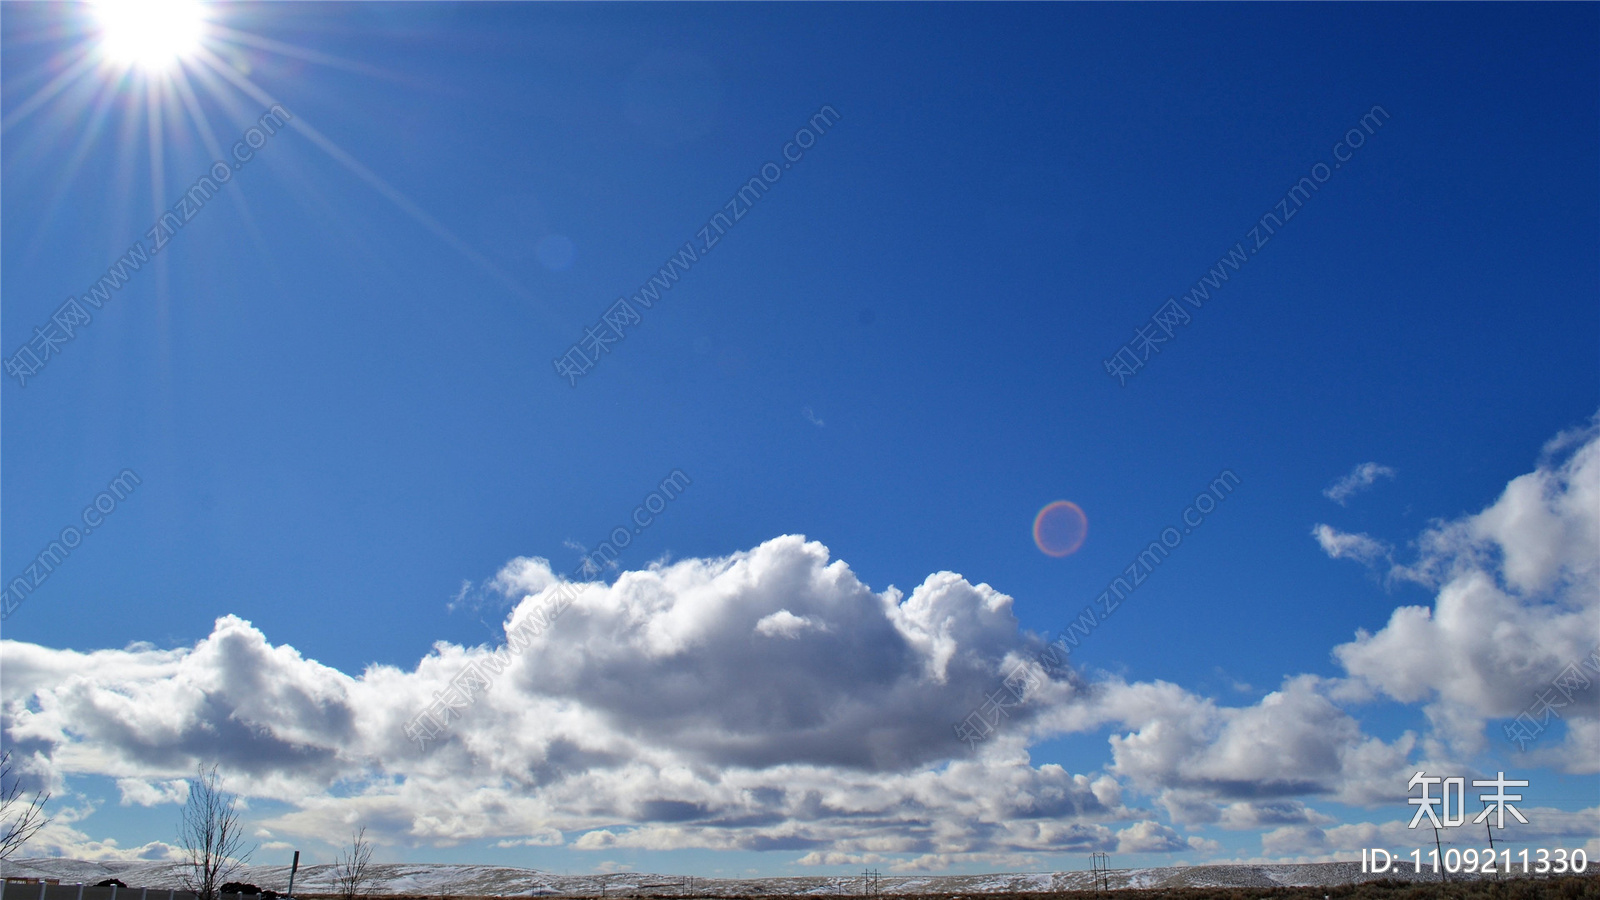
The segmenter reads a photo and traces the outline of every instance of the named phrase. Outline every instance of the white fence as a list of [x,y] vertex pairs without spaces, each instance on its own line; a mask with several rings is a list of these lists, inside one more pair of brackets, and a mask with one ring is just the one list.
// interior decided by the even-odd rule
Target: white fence
[[63,884],[32,879],[0,879],[0,900],[60,900],[197,900],[195,893],[184,890],[156,889],[133,887],[120,889],[114,885],[109,887],[99,887],[83,884]]

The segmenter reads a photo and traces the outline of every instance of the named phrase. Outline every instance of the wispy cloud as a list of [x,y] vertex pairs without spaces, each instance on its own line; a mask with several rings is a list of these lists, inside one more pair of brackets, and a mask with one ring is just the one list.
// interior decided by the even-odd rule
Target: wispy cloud
[[1323,491],[1324,496],[1343,506],[1351,496],[1372,486],[1379,477],[1393,478],[1397,473],[1393,468],[1373,462],[1368,462],[1356,466],[1351,472],[1334,483]]
[[1370,567],[1376,567],[1380,562],[1391,560],[1393,548],[1388,544],[1363,533],[1343,532],[1326,524],[1319,523],[1311,530],[1322,550],[1332,559],[1354,559]]
[[471,580],[463,579],[459,588],[446,607],[448,612],[453,612],[473,605],[470,595],[473,585]]

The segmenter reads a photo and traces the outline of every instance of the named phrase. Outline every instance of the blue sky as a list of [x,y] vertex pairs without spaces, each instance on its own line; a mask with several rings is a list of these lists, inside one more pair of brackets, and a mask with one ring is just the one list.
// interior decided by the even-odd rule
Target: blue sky
[[[0,10],[2,350],[12,360],[71,295],[81,296],[275,105],[285,120],[41,368],[2,387],[3,577],[10,583],[126,469],[139,482],[4,623],[4,737],[64,806],[36,853],[161,855],[178,816],[168,785],[209,755],[247,798],[268,857],[369,820],[388,859],[501,862],[580,872],[604,866],[696,873],[1077,868],[1093,843],[1125,863],[1356,856],[1355,829],[1404,819],[1407,775],[1427,763],[1532,778],[1554,842],[1598,852],[1597,690],[1522,755],[1501,735],[1516,703],[1600,641],[1594,495],[1600,126],[1595,6],[211,4],[202,50],[158,74],[107,59],[89,6],[12,3]],[[1072,666],[972,753],[952,733],[999,674],[1065,628],[1226,470],[1239,484],[1072,654]],[[552,584],[550,572],[588,584],[538,645],[594,680],[562,679],[528,655],[431,750],[414,752],[400,726],[450,661],[489,651]],[[1306,774],[1307,789],[1238,788],[1225,723],[1299,698],[1389,763]],[[703,252],[574,385],[552,364],[688,243]],[[1104,366],[1166,300],[1185,294],[1238,243],[1248,256],[1124,386]],[[867,764],[848,745],[876,740],[843,716],[820,757],[777,738],[758,764],[739,754],[810,702],[905,724]],[[1475,571],[1499,588],[1457,645],[1398,627],[1395,610],[1455,602]],[[1055,499],[1079,504],[1090,528],[1079,552],[1054,559],[1031,541],[1032,516]],[[928,644],[866,597],[921,587],[948,616]],[[817,784],[816,796],[897,797],[848,815],[770,796],[767,780]],[[1379,646],[1449,654],[1424,676],[1352,645],[1363,628]],[[771,161],[761,192],[708,250],[700,231]],[[1263,245],[1250,232],[1313,171],[1314,189]],[[681,686],[660,700],[672,721],[630,710],[634,680]],[[636,535],[634,512],[675,471],[690,480]],[[1392,470],[1337,504],[1323,491],[1366,462]],[[827,674],[872,651],[885,695]],[[573,569],[619,527],[631,542],[587,580]],[[168,710],[165,729],[118,718],[114,695]],[[996,797],[1060,797],[1071,811],[1031,818]],[[765,605],[790,614],[728,638],[729,616]],[[827,125],[786,169],[784,149],[822,113]],[[216,648],[254,647],[249,687]],[[1496,624],[1520,623],[1501,658],[1481,646]],[[894,817],[915,800],[952,833]],[[744,659],[754,633],[785,648]],[[1157,745],[1182,720],[1194,742]],[[1217,755],[1200,775],[1172,759]],[[574,718],[516,718],[541,704]],[[376,719],[365,690],[397,704]]]

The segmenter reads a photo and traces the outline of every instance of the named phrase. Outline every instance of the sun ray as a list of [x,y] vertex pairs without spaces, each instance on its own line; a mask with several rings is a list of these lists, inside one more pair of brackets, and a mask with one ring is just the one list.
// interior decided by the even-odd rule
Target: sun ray
[[219,24],[212,27],[213,35],[226,43],[248,46],[284,56],[369,76],[416,88],[428,87],[428,81],[366,64],[344,59],[337,56],[294,46],[286,43],[235,29]]
[[82,52],[78,59],[48,82],[9,115],[0,121],[0,131],[7,130],[51,100],[54,96],[78,78],[97,67],[98,62],[88,48],[79,48]]
[[[212,159],[224,159],[224,151],[209,118],[206,114],[188,78],[174,79],[174,85],[204,146]],[[240,191],[228,191],[229,199],[238,209],[245,227],[256,249],[269,258],[273,256],[269,246],[256,221],[246,194]],[[276,279],[274,267],[268,267],[266,271],[271,272]]]
[[[549,324],[553,327],[560,326],[544,303],[537,300],[532,293],[447,228],[404,194],[357,161],[330,139],[323,135],[301,117],[295,117],[289,124],[353,174],[365,182],[413,219],[523,299],[535,302]],[[203,50],[196,57],[267,109],[279,103],[208,50]]]
[[[11,85],[24,84],[25,99],[0,120],[0,132],[51,111],[17,146],[24,155],[34,149],[54,181],[45,215],[55,218],[73,192],[93,148],[109,139],[117,149],[103,178],[117,218],[108,224],[107,252],[125,249],[129,228],[141,235],[172,206],[171,190],[182,190],[196,174],[180,171],[202,146],[210,161],[230,159],[233,124],[250,124],[279,102],[249,77],[248,64],[237,48],[341,69],[392,82],[429,88],[409,76],[241,31],[203,14],[194,0],[148,0],[166,9],[189,9],[204,26],[180,42],[127,16],[120,18],[97,6],[98,18],[90,18],[84,5],[50,31],[69,43]],[[299,115],[287,123],[331,159],[523,303],[549,327],[561,327],[547,303],[421,206]],[[243,191],[228,191],[253,244],[267,256],[273,255]],[[290,173],[290,187],[313,184],[302,158],[294,155],[266,158],[265,166]],[[163,336],[169,306],[167,257],[155,261],[153,279]],[[312,190],[313,202],[326,208],[332,221],[344,214],[340,204],[325,202]],[[132,200],[147,189],[150,219],[134,210]],[[364,244],[364,234],[352,224],[346,239]],[[137,170],[147,170],[147,184],[134,179]],[[149,48],[127,44],[127,40],[150,41]],[[237,67],[223,57],[237,56]]]
[[173,87],[201,139],[202,144],[213,159],[223,158],[224,151],[209,118],[201,107],[200,102],[188,78],[174,79]]
[[[159,220],[170,202],[166,186],[166,122],[169,78],[163,77],[146,80],[145,89],[146,119],[149,147],[149,162],[152,188],[150,198],[152,221]],[[154,265],[156,309],[155,324],[159,352],[157,357],[164,367],[169,359],[170,328],[170,275],[168,267],[168,256],[158,254],[152,261]]]
[[[45,115],[34,121],[25,129],[14,131],[9,139],[14,160],[34,163],[54,158],[61,143],[74,139],[81,133],[82,126],[77,116],[63,116]],[[55,90],[52,104],[76,110],[89,108],[105,97],[115,97],[118,92],[114,85],[88,75],[82,75]]]
[[49,228],[62,208],[71,186],[89,153],[103,133],[106,120],[114,106],[118,94],[112,86],[101,84],[96,88],[92,109],[78,135],[72,150],[62,163],[50,196],[24,250],[25,257],[31,258],[38,253],[47,238]]
[[166,194],[165,181],[164,134],[162,128],[162,112],[159,85],[148,85],[143,98],[146,109],[145,118],[149,151],[148,160],[152,188],[150,199],[153,217],[159,217],[163,209]]

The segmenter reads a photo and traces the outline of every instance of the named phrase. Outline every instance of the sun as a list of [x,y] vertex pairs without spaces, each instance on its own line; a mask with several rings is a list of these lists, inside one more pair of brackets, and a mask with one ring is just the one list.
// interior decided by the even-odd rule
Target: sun
[[102,50],[108,59],[153,73],[170,69],[199,49],[205,22],[204,10],[198,0],[98,0],[94,4],[94,13],[99,27]]

